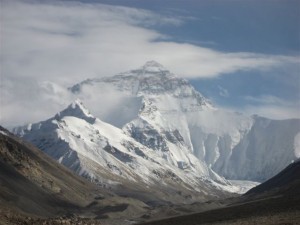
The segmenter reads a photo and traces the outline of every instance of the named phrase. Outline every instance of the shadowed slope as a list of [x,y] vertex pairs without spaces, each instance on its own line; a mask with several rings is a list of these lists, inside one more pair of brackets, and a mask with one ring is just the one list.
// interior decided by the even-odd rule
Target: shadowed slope
[[1,205],[31,214],[42,216],[54,216],[76,210],[86,205],[97,195],[96,191],[97,187],[93,185],[81,178],[75,175],[67,169],[59,164],[35,147],[13,136],[7,131],[1,128],[0,141],[0,167],[1,165],[0,175],[1,179],[0,196]]
[[252,189],[243,196],[239,197],[239,198],[227,200],[227,207],[208,211],[201,213],[194,214],[145,223],[145,225],[187,225],[210,224],[261,224],[299,224],[300,218],[300,160],[290,165],[277,175],[264,183]]
[[126,219],[138,218],[146,212],[150,208],[144,202],[128,197],[124,198],[93,184],[81,177],[75,174],[48,156],[43,152],[32,145],[13,135],[0,126],[0,214],[0,224],[26,224],[30,225],[37,224],[65,224],[61,221],[69,221],[70,224],[104,224],[99,220],[117,221],[116,224],[125,224]]
[[245,195],[247,196],[263,194],[268,195],[274,194],[295,195],[300,195],[300,160],[297,161],[291,164],[278,174],[260,185],[259,185],[248,191]]

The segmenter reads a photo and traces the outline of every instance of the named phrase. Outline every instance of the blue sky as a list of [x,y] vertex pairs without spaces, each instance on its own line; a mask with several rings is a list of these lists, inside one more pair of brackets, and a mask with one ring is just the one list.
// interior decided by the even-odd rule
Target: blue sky
[[[0,53],[1,77],[1,106],[0,123],[9,124],[20,122],[34,122],[54,113],[69,102],[61,102],[62,96],[56,98],[52,95],[63,94],[60,88],[69,86],[84,79],[94,77],[109,76],[141,66],[145,61],[156,60],[179,76],[189,79],[198,90],[213,101],[216,106],[249,114],[257,114],[277,119],[300,117],[300,1],[266,0],[262,1],[250,0],[180,0],[113,0],[91,1],[37,1],[1,0],[1,49]],[[27,109],[40,108],[46,101],[49,105],[47,111],[26,114]],[[25,112],[23,116],[18,115],[19,111]],[[57,85],[53,88],[49,83]]]
[[131,0],[125,1],[108,0],[104,1],[93,1],[109,4],[141,8],[155,11],[161,14],[186,18],[191,18],[186,20],[183,26],[178,27],[156,28],[161,32],[170,35],[170,39],[179,42],[188,42],[214,48],[221,51],[238,52],[243,51],[276,54],[294,54],[299,55],[300,45],[299,23],[300,17],[300,1],[286,0],[288,1],[276,0],[266,0],[262,1],[252,0],[213,0],[209,1],[203,0],[154,0],[150,1],[144,0]]
[[[160,1],[159,0],[149,1],[134,0],[130,1],[110,1],[100,1],[107,4],[120,5],[147,9],[167,15],[187,18],[184,24],[178,27],[170,26],[166,28],[156,27],[160,32],[169,36],[169,40],[184,43],[189,43],[210,48],[216,50],[224,52],[251,52],[255,53],[299,56],[300,52],[300,1],[290,1],[270,0],[262,1],[248,0],[244,1],[238,0],[197,1],[193,0],[181,1],[172,0]],[[269,71],[236,71],[220,77],[212,79],[191,79],[191,81],[199,91],[213,99],[216,104],[227,107],[232,107],[238,109],[247,105],[259,105],[266,104],[267,99],[254,99],[265,97],[276,104],[275,98],[296,103],[300,107],[299,101],[300,97],[300,60],[298,64],[288,65]],[[269,98],[273,96],[273,101]]]

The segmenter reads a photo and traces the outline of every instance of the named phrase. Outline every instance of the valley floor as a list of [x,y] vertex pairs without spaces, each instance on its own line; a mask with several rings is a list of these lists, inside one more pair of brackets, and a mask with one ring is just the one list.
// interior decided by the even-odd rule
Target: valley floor
[[[229,206],[198,213],[169,218],[155,221],[151,221],[140,224],[141,225],[206,225],[210,224],[217,225],[254,225],[261,224],[284,225],[296,225],[300,224],[300,199],[297,195],[295,198],[277,196],[243,203],[230,203],[237,200],[235,199],[228,201]],[[43,219],[26,217],[11,213],[7,213],[2,210],[0,213],[1,220],[0,225],[34,225],[38,224],[45,225],[105,225],[114,225],[135,224],[138,222],[125,220],[124,221],[107,219],[102,220],[79,218],[81,217],[64,217],[49,219]],[[157,218],[160,218],[159,213],[157,213]]]
[[238,225],[250,225],[263,224],[286,225],[296,225],[300,224],[300,199],[297,195],[293,198],[279,196],[266,199],[262,199],[245,203],[236,204],[222,208],[208,211],[200,213],[171,218],[158,221],[153,221],[142,224],[145,225],[205,225],[209,224],[220,225],[225,225],[229,224]]
[[255,225],[259,224],[270,225],[295,225],[300,223],[300,211],[293,211],[289,212],[285,212],[267,215],[261,216],[251,216],[247,218],[240,219],[236,219],[225,221],[216,222],[208,223],[197,223],[199,224],[208,225],[206,224],[221,225]]

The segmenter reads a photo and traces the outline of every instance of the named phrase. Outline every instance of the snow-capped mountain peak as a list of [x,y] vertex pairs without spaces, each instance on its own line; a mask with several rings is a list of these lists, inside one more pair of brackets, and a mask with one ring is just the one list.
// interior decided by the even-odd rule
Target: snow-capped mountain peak
[[[113,76],[88,79],[69,88],[71,92],[81,98],[96,113],[94,118],[78,99],[54,117],[42,122],[23,128],[15,129],[15,133],[32,142],[57,160],[80,174],[107,185],[111,182],[127,183],[128,180],[145,185],[163,185],[178,186],[184,190],[204,190],[206,186],[213,191],[219,184],[221,190],[228,189],[228,184],[220,175],[228,179],[239,179],[261,181],[268,179],[284,168],[287,164],[296,159],[294,147],[295,137],[299,132],[300,120],[274,121],[257,117],[250,117],[214,108],[207,99],[191,85],[189,81],[175,76],[156,61],[149,61],[140,68]],[[272,160],[268,159],[272,154]]]
[[[154,149],[158,146],[162,149],[167,149],[171,151],[161,151],[165,153],[170,152],[169,159],[174,162],[182,161],[189,162],[172,156],[177,152],[191,153],[200,160],[206,162],[216,172],[230,179],[246,179],[260,181],[270,178],[286,166],[290,161],[295,159],[294,148],[294,138],[299,132],[299,120],[278,122],[269,120],[263,120],[258,117],[249,117],[229,112],[215,108],[212,104],[185,79],[177,77],[155,61],[149,61],[137,69],[110,77],[87,80],[73,86],[70,90],[80,96],[91,96],[90,90],[95,89],[97,93],[103,90],[112,90],[121,96],[128,96],[125,100],[119,101],[109,113],[96,114],[101,119],[123,129],[139,142]],[[258,158],[266,158],[270,153],[274,154],[275,150],[278,154],[272,163],[265,163],[264,160],[248,157],[255,154]],[[137,106],[129,118],[125,116],[131,106]],[[174,140],[168,136],[177,136],[176,147],[172,146]],[[284,135],[287,141],[280,141]],[[101,97],[96,100],[101,105]],[[115,124],[116,118],[121,122]],[[289,143],[288,147],[283,143]],[[252,153],[255,148],[256,154]],[[119,112],[117,117],[115,112]],[[279,138],[274,138],[276,134]]]
[[120,73],[121,74],[115,76],[115,78],[120,77],[130,78],[135,77],[135,79],[142,80],[147,79],[145,80],[152,79],[164,79],[168,77],[170,80],[170,78],[174,78],[174,75],[167,69],[162,65],[159,63],[155,61],[148,61],[142,66],[136,69],[131,70],[126,72]]
[[155,72],[153,73],[160,72],[168,72],[168,71],[164,66],[157,62],[152,60],[153,61],[149,61],[144,64],[141,68],[144,72],[149,72],[151,73]]
[[96,118],[95,118],[83,104],[80,99],[76,99],[73,103],[70,104],[67,108],[60,112],[55,115],[55,118],[58,120],[66,116],[71,116],[79,118],[84,120],[92,124],[94,123]]

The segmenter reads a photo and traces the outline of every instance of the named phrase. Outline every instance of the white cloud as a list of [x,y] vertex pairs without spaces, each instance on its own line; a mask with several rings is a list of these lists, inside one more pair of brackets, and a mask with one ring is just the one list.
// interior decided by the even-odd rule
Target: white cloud
[[[178,43],[168,41],[167,37],[153,28],[157,26],[179,26],[184,23],[183,18],[169,17],[163,16],[153,12],[145,10],[98,4],[89,4],[73,2],[50,2],[44,3],[40,1],[1,1],[1,55],[0,59],[1,87],[1,115],[0,122],[9,124],[19,122],[29,122],[39,119],[43,113],[47,115],[57,109],[61,103],[54,103],[53,99],[47,102],[48,109],[43,108],[45,99],[49,99],[49,93],[44,93],[45,87],[39,84],[44,81],[55,82],[65,87],[90,77],[108,76],[141,66],[144,62],[152,59],[161,63],[180,76],[189,78],[206,77],[215,77],[240,70],[266,70],[290,62],[298,62],[296,57],[265,55],[249,53],[224,53],[190,44]],[[36,108],[41,109],[38,116],[36,110],[30,115],[24,111]]]
[[288,107],[269,105],[263,105],[261,106],[247,106],[244,108],[244,112],[245,112],[248,114],[252,115],[256,114],[264,117],[272,119],[276,119],[280,120],[294,118],[300,118],[300,109],[298,108],[292,107]]
[[272,95],[263,95],[258,97],[250,96],[245,96],[244,98],[245,100],[257,103],[259,103],[274,104],[278,103],[282,104],[286,102],[282,99]]
[[40,79],[49,78],[63,82],[70,82],[70,77],[78,81],[85,77],[110,75],[139,66],[149,59],[157,60],[176,73],[184,77],[212,77],[239,70],[262,69],[267,69],[286,62],[298,60],[292,57],[265,55],[249,53],[224,53],[193,45],[163,41],[165,36],[152,29],[146,27],[166,25],[180,25],[183,21],[177,18],[165,17],[149,11],[124,7],[110,6],[99,4],[87,4],[71,2],[65,3],[31,3],[8,1],[2,5],[1,21],[2,35],[1,58],[2,71],[4,75],[11,74],[18,76],[28,76]]
[[110,86],[98,84],[99,85],[91,85],[83,86],[80,93],[75,95],[73,98],[77,97],[82,100],[88,109],[90,109],[92,114],[104,121],[121,128],[127,123],[133,119],[137,118],[139,111],[142,106],[142,98],[125,94],[122,92],[115,90]]
[[222,107],[220,108],[226,111],[237,112],[239,112],[249,116],[256,115],[267,118],[276,120],[295,119],[300,119],[300,107],[294,106],[288,106],[288,107],[280,105],[279,106],[271,105],[253,105],[247,104],[247,105],[240,107]]
[[227,89],[224,88],[219,85],[218,84],[219,94],[220,96],[225,97],[229,97],[229,93]]
[[246,113],[251,115],[255,114],[269,118],[276,119],[300,118],[300,102],[298,101],[293,102],[280,98],[276,96],[268,95],[257,96],[259,97],[245,96],[244,99],[249,102],[246,104],[242,110]]
[[71,102],[75,98],[65,88],[50,82],[38,82],[31,79],[30,80],[26,79],[20,80],[19,79],[17,83],[13,81],[4,83],[5,87],[4,89],[1,83],[1,98],[0,123],[4,126],[10,126],[23,125],[31,122],[35,122],[49,118],[62,109]]

